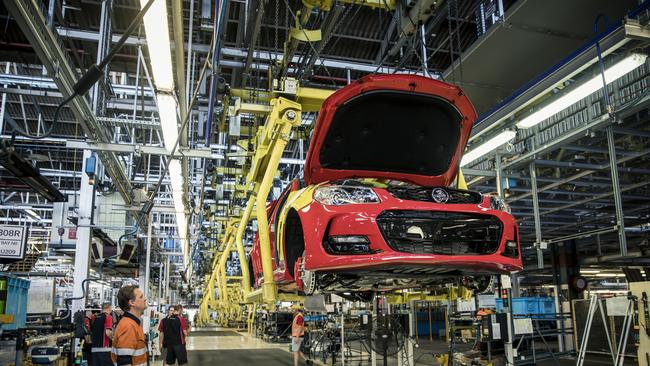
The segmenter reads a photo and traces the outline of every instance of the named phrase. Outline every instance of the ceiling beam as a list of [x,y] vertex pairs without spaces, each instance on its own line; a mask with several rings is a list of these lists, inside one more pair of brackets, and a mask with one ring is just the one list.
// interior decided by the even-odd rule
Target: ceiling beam
[[[27,38],[50,75],[52,75],[55,83],[63,94],[67,96],[73,94],[73,87],[79,78],[64,49],[61,48],[59,39],[47,25],[38,4],[33,0],[8,0],[3,3],[12,15]],[[73,99],[69,104],[84,132],[90,139],[102,142],[111,141],[107,133],[96,119],[86,99],[80,96]],[[116,188],[127,204],[133,201],[131,184],[115,154],[100,152],[99,156],[105,168],[107,174],[112,180]]]

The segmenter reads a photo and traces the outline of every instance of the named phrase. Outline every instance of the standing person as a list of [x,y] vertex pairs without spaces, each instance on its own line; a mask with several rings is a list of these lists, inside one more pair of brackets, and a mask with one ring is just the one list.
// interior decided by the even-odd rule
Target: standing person
[[163,324],[165,320],[170,318],[174,316],[175,312],[175,308],[173,305],[169,305],[167,309],[167,314],[160,320],[158,328],[159,336],[159,346],[161,353],[162,360],[166,358],[167,349],[167,345],[164,336],[164,326]]
[[[83,329],[84,334],[83,339],[84,341],[82,350],[83,360],[92,360],[92,351],[91,353],[92,346],[91,331],[91,327],[94,317],[94,316],[91,310],[84,310]],[[87,308],[92,307],[89,305],[87,305]]]
[[306,360],[305,361],[309,363],[304,355],[301,351],[301,347],[304,335],[305,330],[304,321],[304,317],[302,313],[302,307],[298,304],[296,304],[291,307],[294,309],[294,315],[292,323],[292,330],[291,328],[292,335],[291,350],[293,354],[294,366],[298,366],[300,357]]
[[128,285],[119,289],[117,296],[117,300],[120,307],[125,313],[115,328],[112,347],[111,356],[115,366],[122,366],[126,365],[137,366],[143,366],[147,364],[148,358],[147,344],[140,318],[147,307],[147,302],[144,294],[137,285]]
[[184,316],[183,311],[183,306],[179,304],[175,306],[176,311],[181,321],[182,329],[184,333],[184,335],[186,338],[189,332],[190,324],[187,318]]
[[92,366],[113,366],[113,362],[111,358],[111,341],[113,334],[113,321],[111,303],[104,303],[102,306],[102,312],[94,317],[90,329],[90,335],[92,346],[91,350],[92,354]]
[[178,362],[178,365],[182,365],[187,364],[187,355],[185,347],[185,334],[180,316],[179,315],[178,307],[172,307],[175,309],[173,315],[162,319],[158,329],[160,334],[160,348],[166,348],[165,365],[171,366]]

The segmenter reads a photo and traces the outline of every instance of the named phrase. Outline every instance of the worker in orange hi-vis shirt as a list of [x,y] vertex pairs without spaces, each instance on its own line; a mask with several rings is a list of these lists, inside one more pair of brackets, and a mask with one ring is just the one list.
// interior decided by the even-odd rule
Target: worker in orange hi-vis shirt
[[291,307],[294,310],[294,314],[291,331],[292,333],[291,351],[293,354],[294,366],[299,366],[299,359],[302,357],[306,361],[308,365],[313,363],[305,357],[301,350],[301,347],[305,331],[305,326],[302,306],[299,304],[295,304]]
[[143,366],[147,364],[148,356],[147,344],[140,318],[147,307],[147,302],[143,292],[135,285],[123,286],[118,292],[117,298],[120,308],[124,310],[124,315],[117,325],[114,334],[112,346],[111,357],[116,366]]

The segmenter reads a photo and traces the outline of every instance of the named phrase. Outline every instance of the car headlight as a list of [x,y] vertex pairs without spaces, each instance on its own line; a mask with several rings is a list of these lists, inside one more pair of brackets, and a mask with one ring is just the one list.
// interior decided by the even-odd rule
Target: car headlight
[[505,211],[503,212],[511,213],[511,209],[510,207],[503,198],[495,194],[488,194],[487,197],[489,197],[490,203],[490,208],[494,210]]
[[340,186],[321,186],[316,189],[314,193],[314,199],[320,203],[326,205],[339,205],[356,204],[379,203],[380,201],[375,192],[370,187]]

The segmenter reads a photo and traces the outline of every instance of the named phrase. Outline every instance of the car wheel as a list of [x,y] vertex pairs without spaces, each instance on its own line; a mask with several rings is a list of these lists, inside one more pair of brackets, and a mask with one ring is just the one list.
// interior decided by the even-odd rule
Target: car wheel
[[299,274],[303,287],[303,292],[307,295],[312,295],[316,292],[317,288],[317,275],[313,271],[305,270],[304,259],[306,254],[307,253],[303,252],[300,262],[300,270]]
[[472,289],[478,294],[483,294],[495,291],[494,290],[494,276],[477,276],[472,279],[470,287]]

